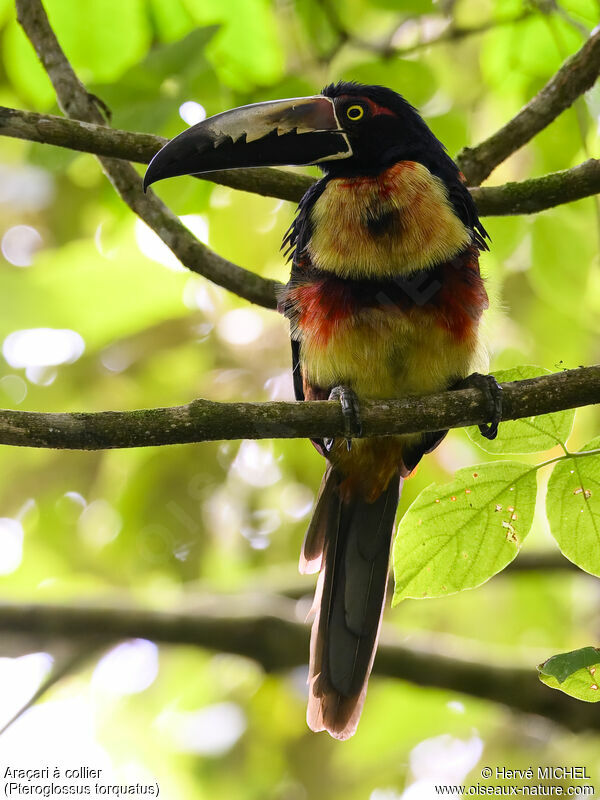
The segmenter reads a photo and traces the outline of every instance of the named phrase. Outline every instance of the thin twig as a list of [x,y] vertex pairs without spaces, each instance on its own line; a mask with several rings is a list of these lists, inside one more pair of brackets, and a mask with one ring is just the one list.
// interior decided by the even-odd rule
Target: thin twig
[[329,62],[344,44],[351,44],[353,47],[375,53],[384,59],[409,55],[431,46],[452,43],[508,25],[515,25],[531,17],[537,12],[533,9],[526,9],[518,15],[510,18],[490,19],[478,25],[466,27],[455,25],[452,19],[440,34],[429,39],[421,39],[413,44],[402,47],[393,45],[394,39],[402,24],[414,22],[412,18],[405,19],[395,26],[389,34],[380,42],[366,40],[346,29],[336,11],[329,2],[321,2],[320,4],[334,33],[338,36],[338,43],[326,53],[320,56],[319,60],[323,63]]
[[423,49],[441,44],[455,43],[466,38],[480,34],[508,25],[515,25],[533,16],[536,12],[532,9],[527,9],[515,17],[498,19],[491,19],[476,26],[464,27],[455,25],[451,23],[437,36],[428,40],[424,39],[406,47],[396,47],[392,46],[391,50],[395,56],[401,56],[410,55]]
[[[339,403],[334,401],[241,403],[221,403],[198,399],[184,406],[119,412],[113,411],[86,413],[53,413],[0,410],[0,444],[45,448],[90,450],[152,446],[233,439],[294,438],[320,438],[344,435],[344,420]],[[435,431],[484,423],[492,416],[490,401],[485,392],[473,388],[427,396],[385,401],[363,401],[361,408],[363,436],[373,436]],[[503,419],[508,420],[600,403],[600,366],[592,366],[510,383],[503,384]]]
[[581,95],[593,86],[600,72],[600,27],[590,37],[579,51],[565,61],[558,71],[533,99],[528,102],[516,116],[494,134],[473,148],[466,148],[458,155],[457,160],[470,186],[478,185],[489,176],[493,169],[525,144],[546,127]]

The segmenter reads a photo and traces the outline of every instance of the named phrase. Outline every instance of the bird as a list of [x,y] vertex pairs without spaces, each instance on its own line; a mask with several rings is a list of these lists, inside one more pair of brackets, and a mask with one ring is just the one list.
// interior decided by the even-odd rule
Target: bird
[[489,303],[478,260],[489,239],[459,168],[415,108],[402,95],[387,87],[341,81],[326,86],[319,95],[258,103],[223,112],[194,125],[166,144],[153,158],[144,177],[144,190],[156,181],[173,176],[244,167],[317,164],[323,174],[304,195],[282,245],[291,263],[291,278],[279,292],[278,307],[290,324],[294,392],[298,401],[335,399],[341,406],[345,435],[311,440],[325,460],[325,472],[300,555],[300,572],[318,574],[310,646],[307,721],[312,731],[324,731],[342,741],[356,733],[376,652],[385,600],[393,532],[403,481],[413,473],[422,457],[436,448],[448,431],[372,437],[362,435],[361,403],[424,395],[469,385],[477,385],[488,395],[491,421],[479,429],[490,439],[496,435],[501,414],[501,391],[493,376],[474,371],[483,353],[481,318]]

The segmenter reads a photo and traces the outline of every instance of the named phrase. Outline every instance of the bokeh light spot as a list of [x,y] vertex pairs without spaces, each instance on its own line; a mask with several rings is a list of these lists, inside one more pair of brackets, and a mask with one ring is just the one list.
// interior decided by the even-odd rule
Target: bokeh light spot
[[185,101],[179,108],[179,114],[182,120],[191,126],[199,123],[206,119],[207,115],[205,108],[201,104],[194,101]]
[[281,472],[275,461],[272,450],[269,445],[261,445],[253,440],[245,440],[241,444],[231,468],[234,474],[247,484],[260,488],[272,485],[281,479]]
[[247,722],[243,711],[238,704],[230,702],[225,702],[208,706],[196,712],[174,712],[159,718],[159,723],[167,727],[175,746],[179,750],[207,756],[221,756],[232,748],[246,730]]
[[54,182],[52,176],[45,170],[39,167],[24,164],[16,165],[0,164],[0,204],[9,208],[13,212],[37,212],[48,206],[52,202],[54,195]]
[[34,257],[37,251],[41,248],[43,241],[39,232],[34,228],[28,225],[17,225],[10,228],[4,233],[0,246],[2,254],[7,261],[13,265],[19,267],[29,267],[33,262]]
[[[164,266],[173,271],[182,272],[188,272],[169,248],[155,232],[140,219],[135,220],[135,239],[140,252],[148,258]],[[207,219],[200,214],[182,215],[181,222],[202,242],[208,245],[209,232]]]
[[27,384],[22,378],[17,375],[5,375],[0,380],[0,396],[7,397],[13,404],[19,404],[24,401],[27,395]]
[[52,668],[53,658],[47,653],[40,652],[29,654],[15,658],[0,658],[0,685],[6,689],[0,693],[0,725],[6,724],[32,697]]
[[122,525],[122,520],[120,515],[112,505],[102,498],[92,502],[83,509],[78,521],[78,533],[90,546],[101,548],[114,540],[120,532]]
[[22,561],[23,539],[24,533],[22,525],[18,520],[10,518],[0,518],[0,574],[9,574],[13,572],[18,568]]
[[263,331],[263,321],[261,316],[257,312],[244,308],[239,308],[227,312],[220,320],[218,326],[218,332],[220,337],[230,344],[237,345],[247,345],[253,343],[259,338]]
[[314,502],[314,494],[310,488],[300,483],[289,483],[283,489],[281,493],[281,507],[284,513],[289,517],[295,520],[299,520],[304,518],[311,512]]
[[93,687],[112,694],[119,695],[135,694],[144,691],[155,681],[159,671],[158,648],[153,642],[143,639],[137,639],[121,643],[104,655],[97,664],[92,677],[92,683]]
[[14,368],[45,367],[75,362],[83,353],[85,349],[85,342],[77,332],[67,329],[35,328],[15,331],[7,336],[4,341],[2,350],[4,357],[9,365]]

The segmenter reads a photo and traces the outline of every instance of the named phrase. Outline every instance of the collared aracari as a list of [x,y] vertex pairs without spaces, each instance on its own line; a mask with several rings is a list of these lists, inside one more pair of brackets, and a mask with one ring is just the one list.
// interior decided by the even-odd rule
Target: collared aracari
[[[346,437],[313,441],[328,462],[315,509],[303,546],[299,569],[306,573],[319,571],[310,649],[308,724],[315,731],[326,729],[335,738],[346,739],[356,731],[374,658],[385,598],[392,533],[402,483],[425,453],[434,449],[446,433],[360,438],[360,400],[426,395],[461,385],[470,375],[481,349],[478,323],[489,303],[477,261],[487,236],[458,168],[418,113],[403,97],[388,88],[340,82],[312,97],[260,103],[221,113],[188,129],[162,148],[148,166],[143,187],[163,178],[239,167],[318,164],[324,174],[302,198],[294,221],[284,239],[292,258],[291,278],[279,296],[279,308],[290,321],[295,395],[298,400],[339,398],[346,423]],[[481,433],[494,437],[500,413],[500,395],[485,381],[495,412],[494,422]]]

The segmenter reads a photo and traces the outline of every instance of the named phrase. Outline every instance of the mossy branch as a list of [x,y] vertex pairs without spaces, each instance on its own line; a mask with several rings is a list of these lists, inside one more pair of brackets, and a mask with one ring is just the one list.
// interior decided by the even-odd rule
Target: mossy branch
[[[183,406],[129,411],[113,411],[86,413],[53,413],[0,410],[0,444],[46,448],[91,450],[166,445],[232,439],[297,438],[320,438],[344,435],[344,422],[339,403],[334,401],[241,403],[222,403],[199,399]],[[487,395],[479,389],[471,388],[421,397],[381,402],[363,401],[361,408],[364,437],[434,431],[480,424],[489,420],[492,414]],[[503,420],[515,419],[593,404],[600,403],[600,366],[591,366],[503,384]]]

